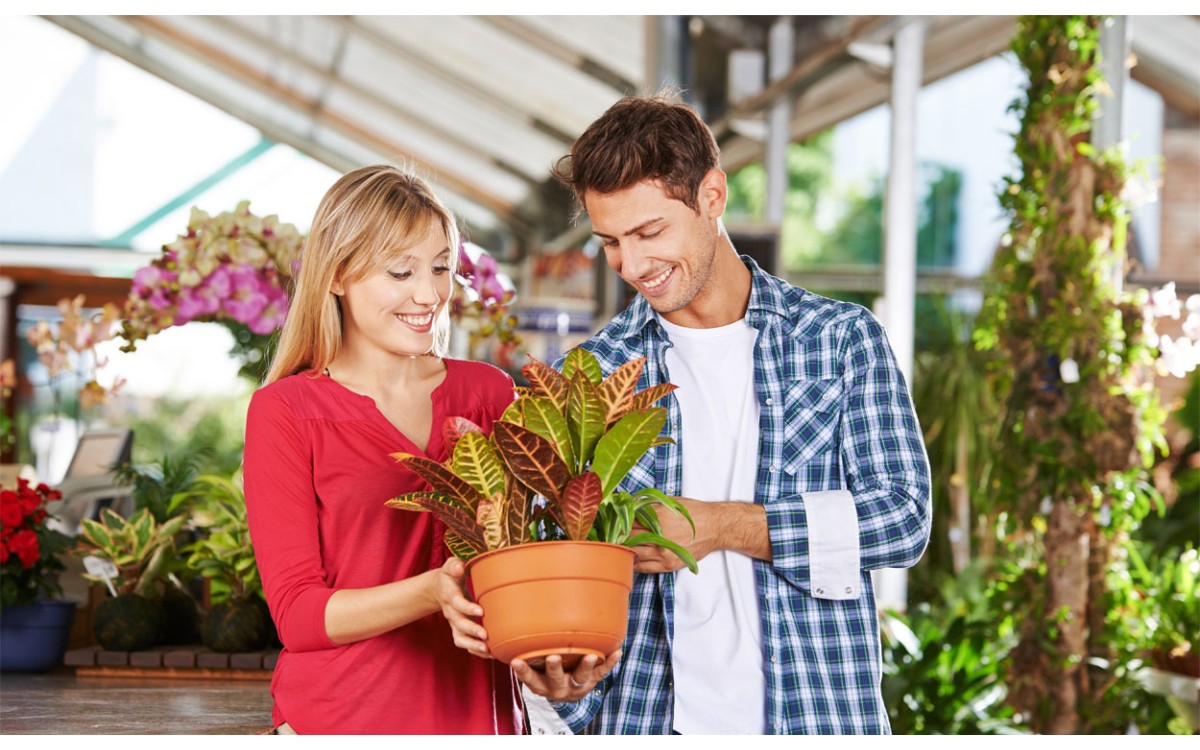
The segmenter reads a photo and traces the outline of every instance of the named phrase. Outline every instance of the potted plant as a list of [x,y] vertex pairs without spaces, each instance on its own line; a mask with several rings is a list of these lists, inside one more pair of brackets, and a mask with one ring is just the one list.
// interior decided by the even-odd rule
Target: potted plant
[[93,557],[84,576],[91,581],[105,584],[113,595],[96,608],[93,621],[93,634],[104,649],[119,651],[135,651],[147,649],[162,642],[165,613],[162,603],[164,567],[175,550],[175,537],[187,520],[185,516],[176,516],[159,525],[148,509],[142,508],[126,519],[109,509],[103,509],[100,521],[84,518],[76,553]]
[[568,354],[561,373],[533,360],[521,370],[530,383],[485,436],[479,427],[460,417],[446,421],[445,430],[452,457],[444,463],[401,452],[392,456],[427,481],[432,490],[407,494],[386,502],[392,508],[434,512],[447,526],[445,541],[453,553],[467,562],[468,581],[484,611],[490,651],[506,663],[517,657],[536,665],[549,654],[561,654],[568,669],[587,653],[605,657],[624,641],[634,561],[633,545],[654,544],[674,551],[694,573],[697,563],[687,550],[663,537],[654,506],[663,506],[691,520],[680,502],[648,487],[632,494],[615,489],[648,450],[669,440],[660,436],[667,410],[652,405],[675,389],[670,383],[636,392],[645,358],[626,363],[604,379],[595,356],[579,347]]
[[70,547],[70,538],[47,525],[52,516],[46,510],[46,503],[61,498],[61,493],[43,484],[32,486],[25,478],[18,478],[16,490],[6,489],[0,491],[0,634],[0,671],[43,672],[61,664],[75,614],[75,603],[51,598],[62,593],[57,577],[66,568],[59,556]]
[[185,550],[190,553],[186,564],[210,582],[209,595],[212,605],[202,620],[200,629],[202,642],[214,651],[226,653],[252,652],[264,649],[273,638],[273,624],[263,598],[262,587],[250,538],[243,489],[224,477],[205,475],[197,479],[197,484],[209,488],[203,491],[206,502],[196,515],[206,517],[207,532]]

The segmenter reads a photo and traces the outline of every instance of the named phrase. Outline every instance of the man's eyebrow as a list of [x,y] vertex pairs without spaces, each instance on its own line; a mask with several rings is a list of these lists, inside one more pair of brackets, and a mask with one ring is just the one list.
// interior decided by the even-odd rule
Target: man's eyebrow
[[[664,220],[663,217],[655,217],[645,221],[629,230],[624,232],[622,236],[632,236],[642,231],[651,225]],[[600,232],[593,232],[596,236],[603,237],[608,237],[610,236]]]

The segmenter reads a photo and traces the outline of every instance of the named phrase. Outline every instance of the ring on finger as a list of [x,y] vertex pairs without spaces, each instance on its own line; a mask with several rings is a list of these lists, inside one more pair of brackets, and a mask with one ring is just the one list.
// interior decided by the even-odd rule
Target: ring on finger
[[576,689],[580,689],[584,687],[584,685],[576,681],[572,674],[569,677],[569,682],[572,687]]

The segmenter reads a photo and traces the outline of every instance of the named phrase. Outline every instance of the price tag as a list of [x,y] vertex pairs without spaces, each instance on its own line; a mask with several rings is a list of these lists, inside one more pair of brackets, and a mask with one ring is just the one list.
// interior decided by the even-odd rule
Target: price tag
[[83,564],[88,574],[98,578],[103,579],[111,594],[116,597],[117,593],[112,583],[112,579],[114,579],[120,574],[117,568],[111,561],[92,556],[83,557]]

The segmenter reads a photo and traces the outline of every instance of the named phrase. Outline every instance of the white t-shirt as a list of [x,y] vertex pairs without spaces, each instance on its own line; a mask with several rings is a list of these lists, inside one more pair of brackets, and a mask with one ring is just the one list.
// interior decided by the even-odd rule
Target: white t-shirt
[[[675,574],[675,631],[671,653],[674,685],[674,729],[683,734],[763,734],[765,730],[765,677],[763,665],[759,605],[752,558],[730,551],[714,551],[700,562],[698,576],[685,569]],[[665,362],[680,407],[681,421],[677,436],[682,450],[682,495],[698,501],[754,501],[759,441],[759,407],[754,389],[753,352],[758,332],[742,320],[719,328],[695,329],[674,325],[659,318],[673,346],[667,350]]]

